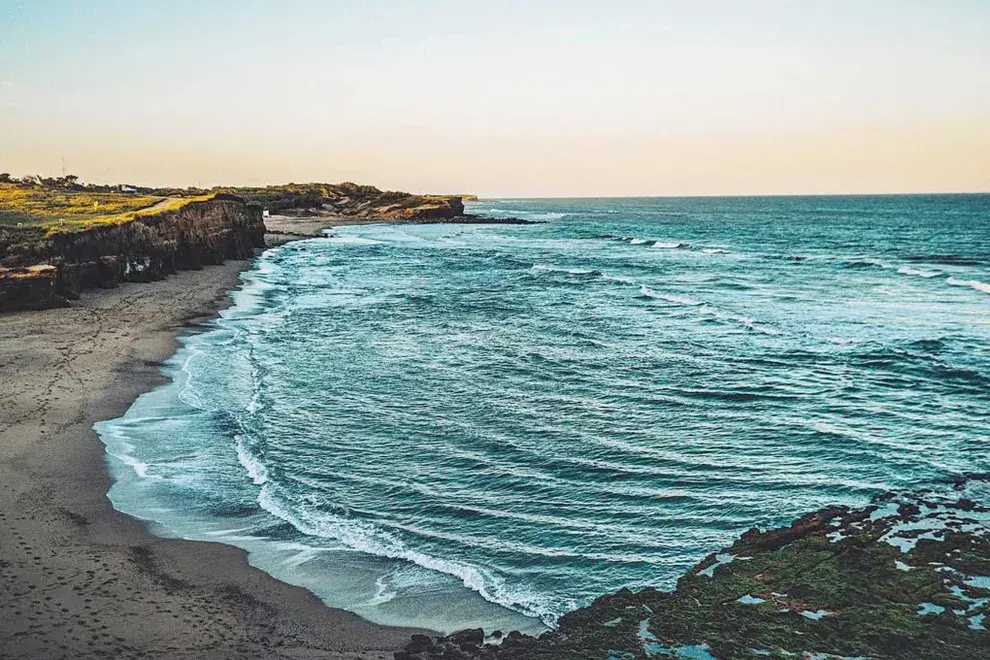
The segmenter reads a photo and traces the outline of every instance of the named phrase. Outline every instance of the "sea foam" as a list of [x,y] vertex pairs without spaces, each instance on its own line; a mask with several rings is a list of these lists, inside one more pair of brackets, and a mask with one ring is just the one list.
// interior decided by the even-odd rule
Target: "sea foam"
[[941,272],[932,270],[923,270],[905,266],[898,268],[898,272],[902,274],[920,277],[927,279],[933,278],[941,275]]
[[595,269],[575,268],[562,267],[551,265],[547,265],[537,264],[532,266],[532,271],[543,272],[554,272],[565,273],[575,275],[588,275],[596,273]]
[[977,280],[961,280],[954,277],[949,277],[946,281],[946,283],[953,286],[968,287],[980,292],[990,294],[990,284]]
[[[394,535],[372,524],[323,512],[314,512],[297,503],[283,504],[273,491],[271,484],[266,484],[259,492],[258,503],[265,510],[307,535],[332,539],[351,549],[386,558],[404,560],[430,570],[456,577],[468,588],[476,592],[486,600],[526,615],[539,618],[549,625],[553,624],[561,611],[546,596],[526,589],[513,588],[499,576],[485,568],[454,560],[436,557],[410,548]],[[382,602],[391,599],[382,593]]]

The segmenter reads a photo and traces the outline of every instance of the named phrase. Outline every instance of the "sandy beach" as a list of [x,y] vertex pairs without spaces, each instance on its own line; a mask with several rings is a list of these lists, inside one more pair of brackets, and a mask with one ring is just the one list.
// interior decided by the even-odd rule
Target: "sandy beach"
[[103,446],[91,426],[97,421],[120,416],[137,396],[163,381],[157,365],[175,351],[175,338],[183,327],[203,321],[228,303],[226,293],[236,285],[238,273],[250,263],[241,261],[178,274],[154,284],[125,284],[113,290],[88,291],[68,308],[0,315],[0,622],[0,657],[5,658],[350,658],[389,658],[415,631],[377,626],[347,612],[328,608],[309,592],[277,581],[247,564],[245,552],[226,545],[156,538],[140,522],[115,511],[105,495],[110,485]]

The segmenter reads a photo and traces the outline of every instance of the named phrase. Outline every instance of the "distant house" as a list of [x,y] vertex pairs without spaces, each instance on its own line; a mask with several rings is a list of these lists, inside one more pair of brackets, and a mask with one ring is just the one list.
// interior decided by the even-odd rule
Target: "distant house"
[[264,209],[262,213],[264,219],[265,218],[269,218],[270,216],[270,212],[268,209]]
[[123,193],[135,193],[137,192],[137,188],[129,185],[120,185],[120,191]]

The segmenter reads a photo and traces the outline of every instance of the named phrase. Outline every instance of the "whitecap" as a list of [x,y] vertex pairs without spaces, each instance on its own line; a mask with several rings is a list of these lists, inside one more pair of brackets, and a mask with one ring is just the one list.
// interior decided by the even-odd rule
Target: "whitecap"
[[921,277],[927,279],[941,275],[940,271],[929,271],[912,268],[907,266],[898,268],[898,272],[902,274]]
[[245,440],[243,435],[238,435],[235,442],[236,452],[239,461],[244,468],[254,484],[259,485],[265,484],[268,480],[268,473],[266,468],[262,462],[250,453],[245,444]]
[[514,217],[522,219],[538,221],[556,220],[561,219],[570,215],[569,213],[561,212],[539,211],[528,211],[520,209],[508,209],[499,207],[485,208],[472,207],[471,212],[475,214],[492,217]]
[[531,270],[541,272],[561,272],[574,275],[585,275],[596,272],[592,269],[572,268],[553,266],[555,265],[547,265],[537,264],[532,266]]
[[704,305],[701,302],[685,297],[661,293],[657,292],[645,285],[641,285],[640,290],[641,295],[648,298],[657,299],[675,304],[694,307]]
[[686,297],[657,292],[646,285],[641,285],[640,293],[643,297],[661,300],[678,305],[698,308],[699,313],[711,316],[720,320],[731,321],[739,324],[754,332],[770,335],[781,335],[782,331],[759,324],[751,318],[723,310],[709,304]]
[[384,241],[375,240],[358,236],[334,235],[321,240],[321,244],[335,244],[358,245],[379,245],[384,244]]
[[700,251],[705,254],[727,254],[728,250],[723,249],[719,248],[705,248]]
[[680,242],[668,242],[658,241],[653,244],[653,248],[670,249],[676,249],[689,246],[688,244]]
[[709,304],[706,304],[701,307],[700,312],[722,320],[732,321],[741,325],[752,331],[769,335],[778,335],[782,333],[778,330],[758,324],[755,320],[749,317],[722,310]]
[[630,241],[630,244],[635,245],[639,245],[647,243],[649,241],[646,239],[641,239],[635,238]]
[[981,292],[990,294],[990,284],[977,280],[961,280],[950,276],[946,281],[946,283],[953,286],[968,287]]

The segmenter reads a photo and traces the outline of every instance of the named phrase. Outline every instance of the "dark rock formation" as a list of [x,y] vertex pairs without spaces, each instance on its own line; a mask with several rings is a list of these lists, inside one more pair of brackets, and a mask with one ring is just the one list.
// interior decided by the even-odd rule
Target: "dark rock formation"
[[[988,484],[976,478],[956,484],[954,491],[888,495],[866,508],[829,507],[796,520],[792,525],[768,531],[749,530],[724,552],[711,554],[680,579],[673,593],[649,588],[635,593],[626,588],[560,618],[557,629],[534,638],[512,632],[499,644],[477,645],[478,630],[434,639],[422,638],[394,656],[400,660],[467,658],[494,660],[547,660],[671,658],[715,659],[758,658],[808,658],[938,659],[990,657],[990,559],[990,508],[973,500],[987,500]],[[967,488],[984,492],[981,498],[968,498]]]
[[180,269],[199,269],[205,265],[222,263],[226,259],[244,259],[253,255],[253,249],[263,247],[265,230],[260,208],[231,195],[219,195],[211,200],[191,202],[175,210],[140,216],[129,222],[97,226],[83,231],[57,232],[47,236],[32,236],[28,239],[9,228],[0,228],[0,311],[43,308],[64,304],[65,299],[77,298],[83,289],[114,286],[123,281],[145,282],[162,279]]
[[7,309],[43,309],[65,304],[65,298],[57,294],[58,268],[48,265],[41,265],[23,268],[0,269],[0,311]]
[[257,203],[274,215],[312,217],[316,216],[357,218],[371,220],[410,222],[426,222],[442,220],[464,215],[463,200],[459,196],[437,195],[418,195],[396,191],[382,191],[375,187],[346,182],[337,184],[316,183],[279,185],[275,186],[230,188],[225,190]]

